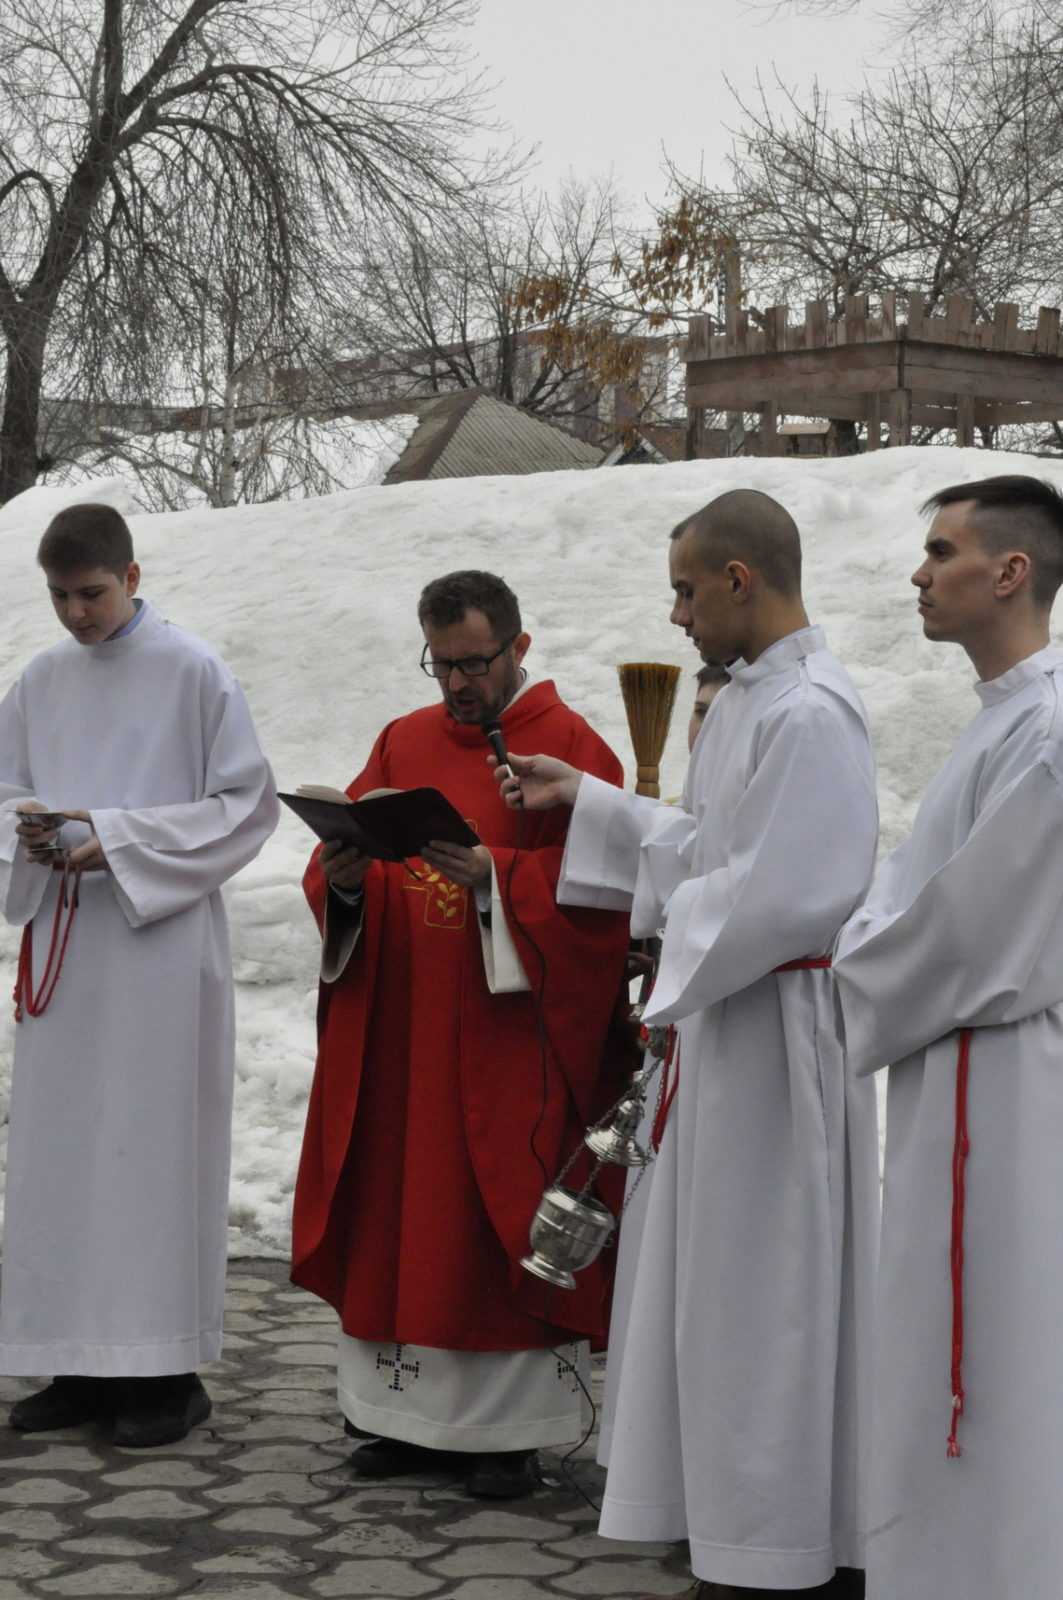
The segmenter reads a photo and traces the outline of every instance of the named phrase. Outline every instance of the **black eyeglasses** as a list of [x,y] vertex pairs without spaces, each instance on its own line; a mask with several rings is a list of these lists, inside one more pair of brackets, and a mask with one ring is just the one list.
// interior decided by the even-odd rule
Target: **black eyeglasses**
[[440,680],[447,679],[456,668],[463,676],[471,678],[486,675],[491,664],[514,643],[517,634],[505,641],[491,656],[473,656],[453,660],[431,657],[429,651],[429,645],[425,645],[420,662],[421,670],[428,675]]

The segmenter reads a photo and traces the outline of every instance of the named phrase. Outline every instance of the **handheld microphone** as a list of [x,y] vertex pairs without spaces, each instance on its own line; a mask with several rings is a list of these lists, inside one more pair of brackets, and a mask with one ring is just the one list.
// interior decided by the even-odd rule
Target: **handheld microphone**
[[509,765],[509,761],[502,732],[500,721],[496,718],[483,724],[483,731],[500,766],[506,767],[512,776],[512,770]]
[[[496,757],[500,769],[504,768],[510,778],[516,780],[517,776],[510,764],[499,720],[493,719],[483,724],[483,731]],[[514,797],[514,804],[519,807],[523,802],[523,798],[520,792],[518,779],[518,789]]]

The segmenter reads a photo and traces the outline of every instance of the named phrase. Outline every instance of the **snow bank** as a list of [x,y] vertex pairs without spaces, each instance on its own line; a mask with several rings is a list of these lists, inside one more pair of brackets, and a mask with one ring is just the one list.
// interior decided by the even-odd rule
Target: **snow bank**
[[[501,572],[517,591],[534,644],[527,665],[547,676],[632,764],[615,664],[630,659],[673,661],[688,673],[663,766],[664,793],[680,790],[685,762],[685,712],[697,659],[668,618],[667,541],[673,523],[724,489],[748,485],[774,495],[791,509],[804,535],[808,607],[854,675],[870,709],[878,754],[884,847],[895,845],[911,821],[919,793],[976,707],[970,668],[959,650],[924,642],[909,581],[925,535],[916,507],[938,487],[991,472],[1035,470],[1063,486],[1063,465],[973,451],[907,449],[839,461],[738,460],[367,488],[318,500],[132,518],[145,592],[168,617],[212,641],[241,676],[281,787],[312,781],[344,784],[355,774],[384,721],[434,698],[436,688],[418,669],[417,595],[425,581],[455,567],[482,566]],[[238,990],[238,1052],[232,1200],[233,1248],[245,1253],[283,1253],[305,1100],[312,1068],[317,941],[298,886],[311,841],[295,819],[287,817],[265,851],[228,889]],[[54,641],[58,631],[33,561],[36,542],[55,507],[47,490],[35,490],[0,511],[0,586],[7,597],[7,627],[0,641],[0,686],[6,687],[29,655]],[[0,1017],[0,1096],[7,1096],[13,1025]],[[13,975],[16,940],[1,929],[0,970]]]
[[0,534],[5,535],[31,525],[42,530],[61,509],[88,499],[110,505],[128,518],[144,510],[144,504],[137,496],[135,482],[127,476],[93,477],[82,473],[77,479],[58,483],[35,485],[0,507]]

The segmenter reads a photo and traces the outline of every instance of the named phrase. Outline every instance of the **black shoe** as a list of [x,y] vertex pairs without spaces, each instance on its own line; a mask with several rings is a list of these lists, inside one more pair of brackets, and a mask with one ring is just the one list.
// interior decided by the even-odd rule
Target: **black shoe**
[[212,1403],[197,1374],[192,1373],[165,1377],[126,1380],[115,1420],[112,1438],[114,1445],[129,1448],[148,1448],[176,1442],[186,1437],[192,1427],[208,1419],[212,1410]]
[[461,1458],[454,1453],[426,1448],[406,1441],[388,1438],[377,1438],[355,1450],[350,1457],[351,1466],[358,1476],[371,1479],[385,1479],[407,1475],[416,1475],[428,1473],[453,1472],[459,1468]]
[[540,1481],[537,1454],[534,1450],[478,1454],[471,1457],[466,1487],[471,1497],[487,1499],[513,1499],[532,1494]]
[[112,1413],[117,1395],[114,1381],[96,1377],[62,1376],[55,1379],[44,1389],[17,1402],[9,1413],[9,1424],[18,1431],[28,1433],[75,1427],[105,1419]]
[[344,1433],[349,1437],[361,1440],[374,1440],[380,1437],[378,1434],[361,1429],[354,1424],[348,1419],[344,1418]]

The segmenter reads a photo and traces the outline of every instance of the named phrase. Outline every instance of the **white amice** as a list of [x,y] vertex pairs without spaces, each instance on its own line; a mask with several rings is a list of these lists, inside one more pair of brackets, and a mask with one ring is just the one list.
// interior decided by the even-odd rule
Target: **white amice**
[[612,1539],[690,1540],[693,1571],[711,1582],[757,1588],[800,1588],[825,1583],[838,1566],[858,1566],[864,1424],[857,1358],[870,1310],[878,1214],[876,1109],[869,1084],[845,1085],[829,971],[774,969],[824,952],[866,889],[873,866],[876,832],[873,762],[862,703],[816,627],[783,637],[750,665],[739,662],[707,714],[691,758],[682,810],[619,792],[584,776],[573,815],[558,899],[570,903],[633,908],[632,932],[645,937],[664,925],[661,964],[644,1020],[679,1025],[679,1085],[651,1183],[622,1358],[600,1531]]
[[[191,1371],[221,1352],[234,1035],[231,959],[221,885],[256,855],[278,819],[275,792],[240,686],[212,649],[145,607],[133,632],[87,647],[67,638],[31,662],[0,706],[0,893],[5,920],[19,927],[33,920],[34,978],[41,982],[61,877],[27,860],[15,833],[17,804],[32,796],[52,809],[88,809],[111,871],[85,874],[63,967],[49,1007],[18,1024],[8,1147],[6,1236],[0,1309],[0,1371],[20,1375],[154,1376]],[[89,837],[83,823],[64,828],[65,844]]]
[[510,1352],[451,1351],[420,1346],[357,1340],[340,1332],[338,1346],[338,1393],[341,1411],[357,1428],[432,1449],[471,1453],[518,1451],[578,1442],[590,1425],[588,1342],[578,1341],[552,1348]]
[[[890,1065],[881,1271],[876,1323],[875,1444],[867,1557],[869,1600],[1058,1600],[1063,1584],[1063,1525],[1058,1504],[1063,1468],[1061,1149],[1063,1125],[1063,652],[1048,647],[976,690],[983,705],[922,800],[911,837],[884,864],[865,903],[841,932],[834,963],[852,1066],[864,1075]],[[945,1459],[952,1414],[953,1285],[950,1281],[958,1029],[971,1029],[962,1295],[964,1412],[958,1422],[959,1458]]]

